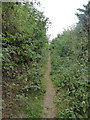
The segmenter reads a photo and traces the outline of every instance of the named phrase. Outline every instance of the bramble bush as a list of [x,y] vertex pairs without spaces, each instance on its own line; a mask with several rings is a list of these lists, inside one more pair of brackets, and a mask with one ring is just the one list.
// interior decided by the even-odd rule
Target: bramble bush
[[[88,74],[88,67],[89,63],[88,58],[88,31],[86,26],[85,28],[85,22],[83,26],[83,24],[81,18],[79,22],[74,28],[70,28],[66,30],[61,34],[58,35],[51,43],[51,48],[52,72],[51,74],[52,80],[56,88],[57,92],[57,99],[56,103],[58,111],[57,116],[59,118],[89,118],[89,93]],[[90,4],[89,2],[87,6],[89,6],[90,8]],[[88,8],[88,7],[85,7],[87,12]],[[85,13],[81,14],[84,16],[86,12],[84,11]],[[62,104],[63,102],[63,106]],[[78,15],[79,17],[79,14]]]
[[[44,65],[47,59],[48,47],[48,39],[46,35],[47,28],[49,24],[49,22],[47,18],[46,19],[42,12],[38,11],[34,6],[36,6],[40,3],[33,2],[27,3],[29,2],[24,3],[16,2],[17,3],[11,2],[3,2],[2,5],[2,55],[3,53],[2,60],[2,64],[3,70],[2,68],[3,78],[3,93],[4,91],[3,97],[4,101],[8,97],[13,99],[11,96],[6,96],[6,92],[9,94],[8,92],[15,94],[15,96],[20,96],[29,97],[27,96],[32,95],[34,96],[38,94],[44,94],[45,91],[42,86],[43,76],[44,74],[42,69],[44,69]],[[12,82],[15,86],[13,91],[8,90],[12,87]],[[14,98],[15,99],[18,97]],[[8,89],[7,87],[8,85]]]

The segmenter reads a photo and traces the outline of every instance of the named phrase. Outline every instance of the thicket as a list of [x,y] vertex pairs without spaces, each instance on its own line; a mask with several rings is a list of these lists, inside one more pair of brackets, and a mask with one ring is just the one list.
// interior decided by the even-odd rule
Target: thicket
[[[45,61],[46,63],[48,48],[48,40],[46,35],[46,31],[49,23],[47,17],[46,19],[42,12],[38,11],[35,6],[40,5],[39,3],[33,2],[28,3],[12,2],[2,2],[2,55],[3,53],[2,59],[2,63],[3,83],[3,101],[4,99],[3,108],[3,116],[4,118],[6,113],[7,115],[6,116],[10,117],[14,117],[16,106],[20,107],[21,110],[24,109],[30,118],[36,117],[40,117],[41,113],[41,103],[39,99],[41,94],[44,94],[45,90],[44,90],[42,85],[43,79],[43,72]],[[17,103],[17,101],[22,101],[21,106],[23,103],[24,107],[23,108],[18,105],[21,105]]]
[[77,9],[81,12],[77,14],[79,21],[75,27],[67,29],[63,33],[58,35],[51,43],[51,57],[52,71],[51,73],[52,79],[56,88],[57,98],[56,104],[57,106],[58,111],[57,116],[59,118],[88,118],[90,117],[89,112],[90,107],[89,104],[89,71],[88,73],[89,69],[88,67],[89,65],[88,53],[89,45],[88,43],[90,30],[90,2],[86,5],[84,5],[84,9]]

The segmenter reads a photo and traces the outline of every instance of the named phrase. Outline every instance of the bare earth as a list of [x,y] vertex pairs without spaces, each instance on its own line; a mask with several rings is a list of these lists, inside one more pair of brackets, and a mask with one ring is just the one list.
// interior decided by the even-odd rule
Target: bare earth
[[52,82],[50,78],[51,66],[50,54],[49,52],[48,59],[47,70],[45,74],[45,79],[46,89],[46,93],[44,99],[44,113],[43,111],[44,115],[43,113],[43,118],[55,118],[56,109],[55,106],[54,102],[55,92]]

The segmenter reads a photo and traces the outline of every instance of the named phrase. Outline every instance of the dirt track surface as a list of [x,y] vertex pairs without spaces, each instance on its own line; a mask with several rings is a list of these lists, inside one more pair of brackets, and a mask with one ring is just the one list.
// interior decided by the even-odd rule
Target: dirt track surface
[[54,102],[55,94],[55,90],[52,83],[51,79],[50,79],[51,65],[50,53],[49,52],[48,58],[47,69],[45,75],[45,79],[46,89],[46,93],[44,99],[44,107],[43,118],[54,118],[56,113],[56,110]]

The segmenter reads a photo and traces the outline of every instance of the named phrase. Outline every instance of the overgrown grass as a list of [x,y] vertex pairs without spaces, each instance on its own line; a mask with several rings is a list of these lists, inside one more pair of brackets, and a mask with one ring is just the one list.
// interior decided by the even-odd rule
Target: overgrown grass
[[21,103],[24,103],[24,107],[23,105],[22,109],[20,109],[21,113],[23,111],[25,115],[26,113],[27,118],[41,118],[42,114],[43,107],[42,104],[43,94],[36,94],[38,95],[34,94],[36,95],[33,94],[33,96],[27,96],[27,97],[23,95],[18,95],[17,94],[16,99],[23,102]]

